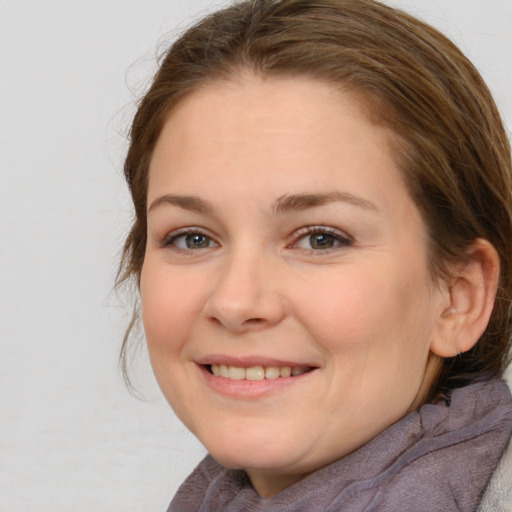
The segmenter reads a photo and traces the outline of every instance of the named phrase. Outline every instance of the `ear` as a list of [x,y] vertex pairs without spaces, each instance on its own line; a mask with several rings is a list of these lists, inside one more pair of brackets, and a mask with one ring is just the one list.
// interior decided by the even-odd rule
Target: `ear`
[[442,357],[452,357],[469,350],[475,345],[485,330],[492,312],[497,291],[500,268],[499,257],[493,245],[485,239],[477,239],[467,250],[467,261],[455,265],[452,271],[453,278],[446,286],[446,291],[437,325],[431,341],[430,349],[435,354]]

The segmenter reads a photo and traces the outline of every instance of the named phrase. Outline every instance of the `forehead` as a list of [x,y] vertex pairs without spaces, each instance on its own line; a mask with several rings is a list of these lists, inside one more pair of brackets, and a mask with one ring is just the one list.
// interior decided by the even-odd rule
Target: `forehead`
[[370,173],[378,167],[383,169],[380,178],[391,179],[398,187],[402,184],[393,156],[394,135],[390,130],[373,122],[368,114],[368,106],[354,93],[341,91],[332,85],[318,80],[301,77],[279,78],[267,78],[242,76],[235,80],[210,83],[191,94],[170,112],[154,151],[150,169],[150,196],[163,178],[177,186],[225,178],[232,173],[244,178],[249,183],[257,178],[264,169],[290,186],[298,185],[309,175],[320,187],[343,175],[348,181],[351,177],[370,178]]

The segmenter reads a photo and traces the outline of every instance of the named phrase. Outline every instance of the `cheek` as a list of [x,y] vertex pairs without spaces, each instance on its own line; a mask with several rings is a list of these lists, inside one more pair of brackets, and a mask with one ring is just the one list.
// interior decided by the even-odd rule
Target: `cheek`
[[183,269],[146,258],[141,275],[141,295],[142,317],[151,365],[158,383],[168,402],[182,420],[190,427],[189,411],[195,408],[191,405],[201,393],[193,391],[193,387],[188,386],[183,390],[183,384],[190,381],[191,365],[183,364],[186,359],[185,349],[194,332],[194,324],[199,316],[205,293],[204,279],[199,272],[188,272]]
[[[360,353],[362,357],[396,358],[397,354],[407,357],[419,350],[423,356],[431,331],[431,317],[427,299],[428,293],[427,281],[421,273],[405,272],[394,265],[349,266],[338,273],[326,273],[322,276],[305,277],[296,284],[294,292],[296,299],[297,316],[302,318],[313,338],[331,354]],[[411,339],[416,339],[417,343],[411,343]]]
[[183,345],[194,321],[198,317],[205,294],[205,281],[199,272],[187,272],[175,267],[158,264],[147,258],[144,264],[141,275],[141,299],[143,324],[150,353],[171,348],[178,349]]

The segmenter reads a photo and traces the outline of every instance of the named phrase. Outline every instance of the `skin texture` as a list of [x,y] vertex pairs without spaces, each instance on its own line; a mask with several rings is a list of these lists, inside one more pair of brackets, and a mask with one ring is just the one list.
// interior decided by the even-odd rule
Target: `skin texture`
[[[144,325],[153,368],[161,389],[178,416],[222,465],[246,470],[256,491],[265,497],[273,495],[309,473],[355,450],[415,408],[430,385],[438,360],[433,353],[453,350],[446,321],[456,313],[448,285],[433,282],[427,265],[426,230],[420,214],[405,189],[392,154],[392,136],[385,128],[372,124],[354,96],[311,79],[264,79],[244,76],[236,80],[208,85],[192,94],[171,112],[159,139],[151,162],[148,197],[148,242],[140,282]],[[268,385],[217,388],[202,364],[218,360],[246,366],[275,361],[315,368],[304,375]],[[311,195],[327,196],[313,201]]]

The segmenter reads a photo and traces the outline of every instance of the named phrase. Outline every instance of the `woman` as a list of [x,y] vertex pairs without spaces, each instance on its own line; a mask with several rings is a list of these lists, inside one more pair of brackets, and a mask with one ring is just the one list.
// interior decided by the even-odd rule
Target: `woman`
[[125,246],[121,279],[135,278],[140,287],[143,322],[153,369],[162,391],[174,410],[211,453],[185,482],[170,505],[169,511],[222,510],[476,511],[511,437],[512,409],[510,394],[500,377],[508,361],[511,323],[512,194],[510,148],[496,108],[482,79],[465,57],[443,35],[404,13],[371,0],[262,0],[243,2],[214,13],[186,32],[169,50],[134,119],[125,170],[135,207],[135,220]]

